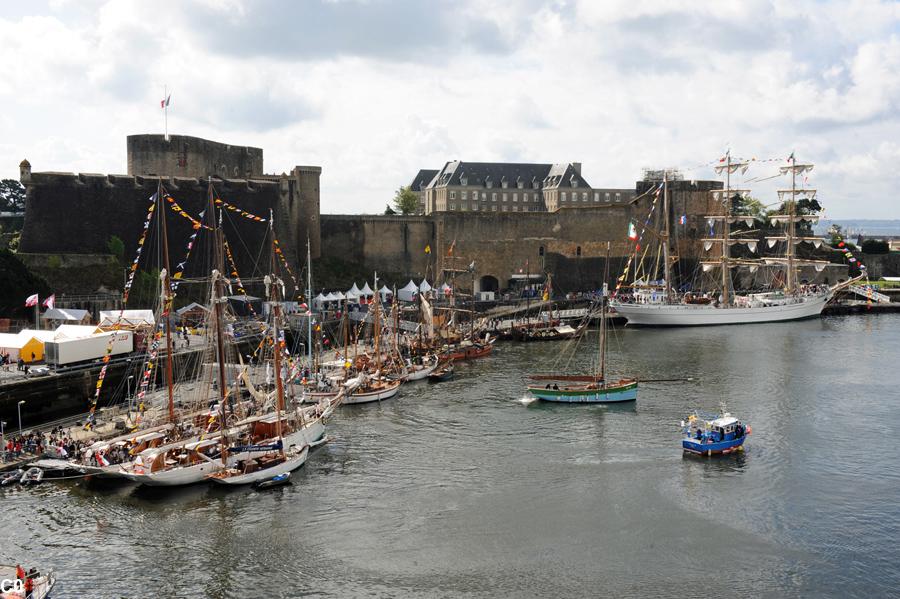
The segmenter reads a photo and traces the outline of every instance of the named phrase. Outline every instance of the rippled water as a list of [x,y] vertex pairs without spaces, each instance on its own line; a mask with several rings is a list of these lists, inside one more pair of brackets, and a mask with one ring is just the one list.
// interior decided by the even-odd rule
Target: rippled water
[[[62,581],[58,597],[111,597],[494,596],[696,596],[728,591],[738,596],[885,596],[900,590],[900,463],[895,438],[900,430],[900,316],[886,315],[813,320],[789,324],[679,330],[618,330],[612,358],[613,370],[646,378],[695,377],[690,383],[642,383],[636,405],[611,407],[523,404],[523,373],[549,368],[564,344],[501,345],[493,357],[458,367],[455,381],[436,385],[414,382],[383,404],[343,408],[328,427],[335,441],[311,456],[292,486],[261,493],[197,486],[172,492],[84,482],[46,483],[33,489],[0,491],[0,561],[53,566]],[[681,456],[678,423],[692,407],[715,409],[721,400],[754,428],[745,454],[716,460]]]

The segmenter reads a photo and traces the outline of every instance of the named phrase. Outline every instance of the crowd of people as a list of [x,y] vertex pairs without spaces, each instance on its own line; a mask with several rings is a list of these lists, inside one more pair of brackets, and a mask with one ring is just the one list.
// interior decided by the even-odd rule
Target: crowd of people
[[41,456],[46,455],[57,458],[64,459],[77,455],[84,447],[84,443],[71,438],[62,427],[57,427],[48,432],[33,431],[26,434],[5,435],[0,446],[3,450],[0,456],[6,462],[26,456]]

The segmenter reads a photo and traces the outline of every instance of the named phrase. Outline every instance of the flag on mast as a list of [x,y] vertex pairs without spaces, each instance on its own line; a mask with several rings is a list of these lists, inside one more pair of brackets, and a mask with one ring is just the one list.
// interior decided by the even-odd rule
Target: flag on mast
[[52,295],[45,299],[42,305],[46,307],[49,309],[53,309],[55,304],[55,294],[52,294]]
[[161,100],[161,108],[165,108],[169,105],[171,97],[171,94],[168,94],[165,99]]
[[628,238],[632,240],[636,240],[638,238],[638,234],[635,226],[633,222],[629,222],[628,234]]
[[34,294],[25,299],[27,300],[25,302],[25,307],[32,307],[37,306],[39,301],[39,297],[38,294]]

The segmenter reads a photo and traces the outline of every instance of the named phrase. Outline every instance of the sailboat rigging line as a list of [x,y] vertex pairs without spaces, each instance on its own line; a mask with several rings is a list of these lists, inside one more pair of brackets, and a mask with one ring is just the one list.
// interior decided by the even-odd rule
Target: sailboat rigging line
[[[248,256],[253,255],[240,232],[240,228],[235,223],[232,219],[229,211],[220,209],[218,213],[228,219],[232,229],[236,232],[237,239]],[[268,245],[268,244],[264,236],[259,249],[255,256],[253,263],[253,272],[251,273],[255,278],[256,274],[264,277],[265,273],[259,270],[259,266],[261,258]]]

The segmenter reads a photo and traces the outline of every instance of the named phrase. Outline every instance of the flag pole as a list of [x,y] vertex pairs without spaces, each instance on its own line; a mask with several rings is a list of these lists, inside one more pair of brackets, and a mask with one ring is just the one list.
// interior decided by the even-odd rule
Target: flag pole
[[167,124],[168,97],[167,90],[167,83],[164,87],[164,108],[165,130],[165,141],[169,141],[168,131]]
[[38,330],[42,329],[41,328],[39,318],[40,299],[38,295],[37,301],[35,304],[35,328]]

